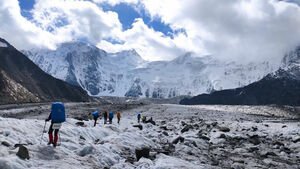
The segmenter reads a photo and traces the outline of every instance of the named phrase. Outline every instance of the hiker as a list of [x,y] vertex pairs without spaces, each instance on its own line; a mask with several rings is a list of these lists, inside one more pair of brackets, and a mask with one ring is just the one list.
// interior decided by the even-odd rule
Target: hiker
[[112,124],[112,120],[114,116],[114,112],[112,110],[109,114],[109,123]]
[[118,125],[120,122],[121,116],[121,112],[119,111],[118,110],[117,115]]
[[109,112],[105,111],[103,113],[104,124],[106,124],[107,123],[108,113]]
[[99,114],[101,114],[97,111],[93,112],[92,114],[94,121],[94,127],[95,127],[97,123],[97,119],[99,118]]
[[145,123],[146,123],[146,118],[147,120],[146,116],[143,116],[142,118],[142,122]]
[[[47,122],[51,120],[51,124],[49,128],[48,134],[49,136],[49,140],[48,145],[53,144],[53,147],[56,147],[57,145],[58,137],[58,133],[62,123],[63,122],[66,120],[65,113],[65,108],[63,103],[59,102],[53,102],[51,108],[51,112],[48,118],[44,120]],[[53,137],[53,130],[54,132],[54,140]]]
[[138,123],[140,123],[141,115],[141,113],[138,113],[137,118],[138,119]]

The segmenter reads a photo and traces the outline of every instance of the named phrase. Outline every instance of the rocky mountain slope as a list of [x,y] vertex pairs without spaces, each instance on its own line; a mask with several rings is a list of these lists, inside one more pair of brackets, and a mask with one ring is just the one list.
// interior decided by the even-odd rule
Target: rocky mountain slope
[[257,63],[252,63],[245,65],[241,65],[234,62],[224,63],[213,59],[210,56],[198,57],[191,53],[188,53],[170,61],[162,61],[150,62],[143,60],[135,50],[125,51],[117,53],[108,53],[92,45],[80,42],[71,42],[62,44],[54,51],[43,49],[35,49],[22,52],[26,55],[43,70],[57,78],[64,80],[71,84],[77,85],[83,88],[92,96],[119,96],[138,97],[161,98],[169,98],[184,95],[195,95],[201,93],[209,93],[215,90],[220,90],[244,86],[260,79],[275,69],[272,65],[267,62]]
[[78,87],[69,84],[60,80],[54,78],[43,71],[24,55],[18,51],[6,41],[0,38],[0,103],[3,104],[12,103],[29,102],[52,101],[56,100],[71,101],[87,101],[89,98],[85,91]]
[[184,104],[232,104],[245,105],[243,104],[252,105],[277,104],[280,105],[294,105],[299,106],[300,104],[300,54],[300,46],[293,51],[286,55],[283,59],[281,67],[275,72],[269,74],[261,80],[241,88],[218,91],[208,94],[204,94],[188,99],[184,99],[179,103]]

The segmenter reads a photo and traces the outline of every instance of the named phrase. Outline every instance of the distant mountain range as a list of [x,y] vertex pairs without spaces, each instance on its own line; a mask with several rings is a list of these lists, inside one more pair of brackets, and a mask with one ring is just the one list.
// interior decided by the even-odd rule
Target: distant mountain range
[[287,105],[291,105],[300,106],[300,46],[293,51],[286,55],[283,59],[281,67],[275,72],[269,74],[262,79],[247,86],[235,89],[217,91],[210,94],[202,94],[192,98],[186,99],[181,100],[180,104],[192,105],[195,104],[217,104],[240,105],[263,105],[268,104]]
[[188,95],[193,96],[202,93],[211,93],[212,91],[240,87],[247,85],[260,79],[277,68],[267,62],[257,63],[252,63],[244,65],[233,62],[223,62],[216,60],[209,56],[198,57],[191,53],[180,56],[170,61],[159,61],[151,62],[143,60],[141,56],[134,50],[124,51],[116,53],[108,53],[90,44],[79,42],[62,43],[56,50],[40,49],[34,49],[27,51],[21,51],[26,55],[44,71],[57,78],[65,81],[73,85],[76,85],[87,91],[90,96],[109,96],[157,98],[170,98],[183,95]]
[[61,80],[54,78],[46,73],[42,70],[23,54],[17,50],[12,46],[5,40],[0,38],[0,104],[31,102],[54,101],[88,101],[90,98],[85,91],[78,87],[69,84]]

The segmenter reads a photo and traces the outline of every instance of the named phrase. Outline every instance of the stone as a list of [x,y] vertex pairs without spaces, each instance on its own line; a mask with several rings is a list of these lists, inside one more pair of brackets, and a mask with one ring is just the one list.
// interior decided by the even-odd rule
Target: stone
[[176,144],[180,141],[182,144],[184,142],[185,138],[181,136],[178,137],[172,141],[172,144]]
[[293,143],[295,143],[300,142],[300,137],[295,137],[294,139],[293,137],[293,141],[292,139]]
[[249,142],[255,145],[257,145],[261,143],[261,142],[258,135],[254,135],[249,137]]
[[259,129],[255,126],[253,126],[252,129],[253,132],[257,131]]
[[139,161],[140,158],[144,157],[145,158],[149,158],[150,156],[150,148],[144,147],[140,149],[136,149],[135,152],[137,161]]
[[217,138],[224,138],[225,140],[226,136],[226,135],[222,133],[223,134],[219,134],[221,135]]
[[208,137],[203,135],[199,135],[199,139],[200,137],[201,139],[209,141],[211,139]]
[[23,145],[19,145],[19,149],[16,155],[20,158],[24,160],[27,159],[29,160],[30,158],[28,149],[24,146]]
[[219,127],[219,130],[223,132],[229,132],[231,130],[227,127]]
[[81,150],[78,152],[78,155],[82,157],[83,157],[89,154],[92,154],[94,150],[94,147],[92,146],[87,146],[85,147]]
[[139,125],[133,125],[133,127],[140,128],[138,129],[143,130],[143,127],[140,123]]
[[80,139],[85,140],[87,140],[82,136],[80,134]]
[[165,135],[165,136],[169,136],[168,132],[164,131],[161,133]]
[[249,152],[255,152],[259,150],[259,148],[257,147],[250,147],[249,150]]
[[167,127],[168,126],[160,126],[160,129],[167,130],[168,130]]
[[181,130],[181,134],[182,133],[189,131],[189,130],[194,128],[193,127],[192,125],[185,125],[185,127]]
[[0,143],[4,146],[9,147],[12,145],[6,141],[2,141],[2,143]]
[[78,126],[84,127],[85,126],[84,122],[78,121],[80,122],[76,122],[75,125]]

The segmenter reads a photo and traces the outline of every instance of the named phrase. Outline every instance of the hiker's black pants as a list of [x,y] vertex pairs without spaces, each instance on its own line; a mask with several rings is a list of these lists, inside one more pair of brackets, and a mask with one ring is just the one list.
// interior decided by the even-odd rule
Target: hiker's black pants
[[97,119],[99,119],[94,117],[94,127],[95,127],[97,123]]

